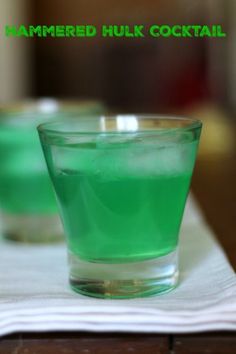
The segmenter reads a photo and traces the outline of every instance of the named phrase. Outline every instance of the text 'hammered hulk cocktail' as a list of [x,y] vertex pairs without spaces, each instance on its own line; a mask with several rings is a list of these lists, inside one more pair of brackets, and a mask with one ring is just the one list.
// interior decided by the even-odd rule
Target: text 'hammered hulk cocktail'
[[170,290],[176,286],[178,277],[178,236],[197,151],[201,127],[199,122],[182,118],[146,117],[129,115],[75,120],[71,122],[45,124],[39,127],[40,137],[60,208],[68,245],[70,264],[70,281],[73,289],[84,294],[100,297],[123,298],[152,295]]

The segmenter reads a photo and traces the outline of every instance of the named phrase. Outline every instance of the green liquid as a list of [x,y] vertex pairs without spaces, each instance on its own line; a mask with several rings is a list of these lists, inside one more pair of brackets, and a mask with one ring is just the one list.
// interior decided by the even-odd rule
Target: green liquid
[[2,211],[7,213],[8,212],[14,214],[55,214],[57,211],[55,199],[50,180],[46,170],[36,174],[31,171],[26,175],[20,173],[16,175],[12,174],[5,174],[0,177],[0,206]]
[[0,130],[0,159],[1,163],[0,170],[0,208],[3,213],[20,214],[53,214],[57,213],[57,208],[52,186],[42,152],[37,133],[34,127],[26,129],[18,129],[14,126],[2,126]]
[[55,177],[55,185],[60,199],[64,222],[70,250],[86,261],[109,262],[137,261],[154,258],[169,253],[177,247],[177,237],[185,202],[185,198],[190,179],[190,175],[182,175],[171,177],[162,177],[150,179],[136,179],[132,178],[118,181],[103,182],[92,176],[75,176],[68,174]]
[[[177,247],[179,230],[189,187],[197,145],[196,141],[189,150],[187,161],[183,167],[173,166],[179,163],[178,159],[184,151],[184,147],[180,152],[177,159],[167,160],[168,170],[162,160],[163,149],[150,154],[142,155],[142,150],[134,149],[124,146],[123,150],[115,147],[109,151],[92,148],[88,149],[68,147],[54,150],[52,154],[55,166],[52,176],[68,241],[69,251],[87,261],[107,263],[135,262],[155,258],[169,253]],[[164,156],[176,155],[176,147],[164,150]],[[136,160],[140,163],[140,166],[136,166]],[[62,168],[63,164],[69,168]],[[132,161],[131,168],[128,164]]]

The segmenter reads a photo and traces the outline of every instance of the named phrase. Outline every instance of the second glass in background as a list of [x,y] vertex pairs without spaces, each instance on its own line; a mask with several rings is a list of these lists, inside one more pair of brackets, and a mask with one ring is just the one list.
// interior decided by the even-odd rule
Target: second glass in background
[[0,199],[1,227],[3,235],[6,239],[22,242],[55,242],[63,239],[63,233],[53,190],[48,174],[42,152],[36,128],[39,123],[61,119],[68,119],[68,116],[74,117],[98,114],[102,113],[104,108],[99,102],[93,101],[59,101],[52,99],[43,99],[36,101],[30,101],[9,106],[2,107],[0,110]]

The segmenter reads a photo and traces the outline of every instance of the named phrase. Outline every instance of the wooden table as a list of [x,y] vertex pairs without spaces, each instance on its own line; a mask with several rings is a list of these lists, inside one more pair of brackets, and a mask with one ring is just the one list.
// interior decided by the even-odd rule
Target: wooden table
[[[203,333],[192,335],[174,335],[138,334],[122,334],[118,333],[106,334],[80,332],[78,333],[48,333],[26,334],[16,334],[4,337],[0,341],[0,354],[104,354],[196,354],[212,353],[216,354],[236,354],[236,336],[234,332],[227,332]],[[193,190],[196,197],[205,213],[206,218],[218,237],[228,256],[231,263],[236,271],[236,154],[235,149],[233,148],[223,153],[206,155],[198,159],[193,179]],[[236,132],[235,126],[231,128]]]

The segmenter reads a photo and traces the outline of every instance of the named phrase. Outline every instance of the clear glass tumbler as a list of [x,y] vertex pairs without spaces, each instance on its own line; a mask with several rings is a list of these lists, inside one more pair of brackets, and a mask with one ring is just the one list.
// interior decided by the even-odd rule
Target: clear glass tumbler
[[75,291],[86,295],[104,298],[128,298],[146,296],[167,292],[175,287],[178,281],[178,236],[195,161],[201,129],[201,123],[190,119],[173,117],[132,115],[116,115],[42,124],[38,129],[48,168],[55,190],[67,239],[70,271],[70,284]]
[[40,123],[52,121],[80,115],[101,114],[103,107],[99,102],[93,101],[60,101],[53,99],[41,99],[39,100],[30,100],[0,107],[0,217],[1,231],[6,239],[22,242],[33,243],[41,243],[62,241],[64,237],[54,193],[43,156],[36,128]]

